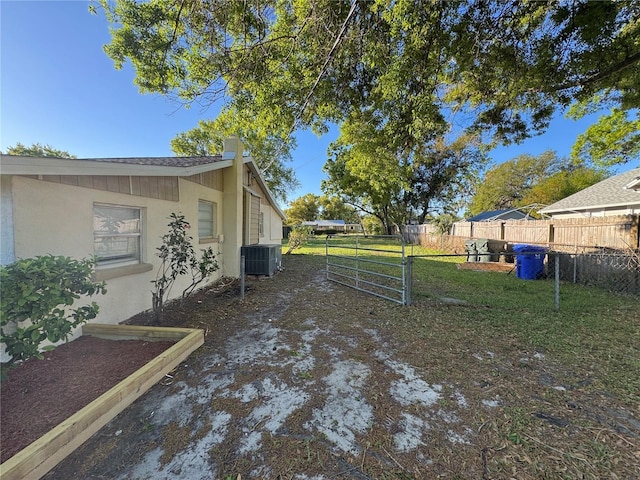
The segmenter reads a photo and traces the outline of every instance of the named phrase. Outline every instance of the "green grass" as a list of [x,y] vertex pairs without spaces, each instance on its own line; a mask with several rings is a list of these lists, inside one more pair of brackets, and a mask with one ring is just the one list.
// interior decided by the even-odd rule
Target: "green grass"
[[[446,321],[472,329],[479,340],[488,342],[496,338],[512,338],[523,348],[539,351],[552,356],[574,371],[598,377],[592,388],[632,395],[640,390],[640,331],[640,301],[638,297],[611,293],[597,288],[563,283],[560,287],[560,311],[555,310],[555,285],[553,280],[520,280],[513,274],[459,270],[455,265],[465,261],[464,257],[416,257],[413,265],[412,286],[413,306],[403,308],[430,309]],[[293,253],[325,256],[325,237],[316,237]],[[341,238],[332,241],[331,253],[337,255],[353,255],[354,240]],[[359,247],[400,250],[397,243],[373,239],[368,241],[359,240]],[[399,263],[399,255],[394,253],[371,252],[359,249],[360,258],[379,258],[384,255],[392,263]],[[418,246],[406,246],[405,254],[428,255],[437,253]],[[464,305],[443,304],[442,299],[452,298],[464,301]],[[393,267],[377,266],[380,271],[397,275],[397,269]]]

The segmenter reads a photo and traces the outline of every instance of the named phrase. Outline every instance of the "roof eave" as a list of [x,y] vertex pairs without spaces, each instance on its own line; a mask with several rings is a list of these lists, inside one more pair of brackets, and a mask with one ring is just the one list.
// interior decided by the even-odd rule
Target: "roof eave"
[[171,166],[146,165],[110,162],[91,160],[67,159],[57,159],[34,157],[8,156],[1,156],[1,174],[14,175],[92,175],[117,176],[121,175],[128,176],[189,176],[229,167],[233,164],[233,160],[227,160],[217,161],[205,164],[185,167]]
[[283,221],[286,220],[286,216],[279,206],[273,194],[268,187],[264,178],[261,172],[252,157],[248,156],[243,158],[243,164],[247,165],[255,176],[261,188],[267,196],[272,207],[281,218]]
[[622,207],[629,208],[633,208],[640,207],[640,201],[636,204],[627,202],[610,204],[592,205],[584,206],[553,208],[554,209],[546,208],[542,209],[538,212],[543,213],[573,212],[580,212],[592,210],[596,209],[611,208]]

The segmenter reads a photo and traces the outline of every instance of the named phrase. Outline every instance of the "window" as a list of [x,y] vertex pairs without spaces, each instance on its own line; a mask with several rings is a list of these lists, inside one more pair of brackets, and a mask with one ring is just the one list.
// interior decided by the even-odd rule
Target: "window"
[[141,259],[141,208],[94,204],[94,213],[93,217],[94,227],[94,252],[97,258],[98,267],[115,267],[140,263]]
[[261,212],[259,218],[259,235],[260,237],[264,237],[264,212]]
[[200,239],[217,237],[216,213],[217,207],[216,203],[199,200],[198,205],[198,235]]

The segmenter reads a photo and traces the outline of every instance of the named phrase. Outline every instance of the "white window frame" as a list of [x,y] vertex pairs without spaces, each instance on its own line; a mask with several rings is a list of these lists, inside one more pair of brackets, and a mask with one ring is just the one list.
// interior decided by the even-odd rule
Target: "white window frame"
[[[135,206],[97,203],[93,204],[93,216],[94,226],[93,230],[94,244],[94,253],[97,261],[96,268],[99,269],[114,268],[124,266],[141,264],[143,260],[143,254],[144,208]],[[138,218],[137,216],[138,226],[137,231],[131,232],[104,232],[96,231],[96,208],[110,209],[114,210],[121,209],[134,210],[138,212]],[[99,260],[98,252],[96,250],[96,240],[103,238],[111,238],[109,237],[125,239],[129,240],[133,238],[137,244],[137,254],[116,258]]]
[[264,212],[260,211],[259,216],[259,237],[264,237],[264,222],[265,216]]
[[[198,236],[200,241],[210,241],[217,238],[217,203],[212,201],[199,199],[198,202]],[[201,221],[200,216],[201,210],[201,206],[206,206],[210,207],[211,217],[211,228],[207,235],[201,235]]]

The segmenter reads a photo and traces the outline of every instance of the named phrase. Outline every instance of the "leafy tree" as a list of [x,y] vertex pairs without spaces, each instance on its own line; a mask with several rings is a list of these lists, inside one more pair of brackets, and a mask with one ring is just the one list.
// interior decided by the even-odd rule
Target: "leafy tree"
[[290,254],[293,250],[301,248],[304,244],[308,242],[313,235],[311,226],[296,225],[290,233],[288,240],[288,249],[285,253],[286,255]]
[[580,191],[603,180],[608,177],[608,173],[603,170],[594,169],[582,166],[574,169],[563,169],[543,179],[529,189],[518,203],[517,207],[535,204],[549,205]]
[[445,235],[449,233],[453,224],[458,220],[457,216],[448,213],[444,213],[433,218],[432,223],[435,225],[437,233],[441,235]]
[[602,115],[597,122],[589,127],[583,134],[579,135],[571,151],[571,157],[602,167],[609,167],[640,159],[640,119],[631,120],[625,111],[615,108],[607,115]]
[[305,221],[312,221],[318,219],[320,208],[320,197],[314,194],[309,193],[290,202],[289,208],[285,209],[285,214],[287,218],[287,223],[290,225],[298,225]]
[[[517,142],[545,130],[554,114],[575,102],[588,102],[598,95],[623,112],[640,106],[640,45],[637,25],[640,3],[633,0],[550,2],[523,2],[519,0],[473,0],[466,2],[446,2],[322,0],[200,2],[195,0],[176,2],[117,0],[99,0],[113,26],[111,43],[104,48],[119,69],[130,60],[136,72],[135,81],[142,92],[158,92],[205,105],[223,99],[227,109],[238,113],[260,131],[277,132],[281,140],[299,128],[311,127],[317,134],[326,131],[328,122],[341,123],[341,137],[329,151],[327,194],[340,194],[344,201],[380,218],[388,232],[411,217],[423,218],[434,204],[454,192],[443,178],[459,184],[470,166],[443,168],[438,152],[452,150],[453,139],[469,135],[491,144]],[[467,160],[471,150],[464,149]]]
[[466,173],[475,165],[482,162],[483,155],[473,135],[463,135],[448,143],[443,136],[427,142],[410,144],[397,135],[396,127],[374,114],[365,114],[350,119],[343,123],[340,136],[330,149],[330,157],[324,168],[329,177],[321,185],[326,194],[340,194],[345,202],[368,214],[378,217],[389,235],[413,219],[422,223],[442,198],[448,197],[467,180]]
[[177,155],[192,156],[214,155],[222,152],[224,139],[234,134],[240,136],[265,177],[266,182],[270,190],[282,201],[286,201],[287,192],[299,186],[294,171],[285,164],[291,160],[291,149],[296,146],[293,137],[266,130],[256,123],[254,115],[244,115],[226,108],[215,120],[201,120],[195,128],[177,135],[171,142],[172,149]]
[[58,150],[48,145],[43,145],[39,143],[35,143],[30,146],[26,146],[19,142],[14,146],[8,148],[5,154],[12,155],[38,157],[72,158],[76,158],[77,157],[63,150]]
[[471,202],[469,210],[469,215],[475,215],[484,211],[499,210],[525,206],[537,203],[545,205],[551,204],[598,182],[606,178],[608,174],[607,170],[596,169],[588,167],[583,164],[576,164],[573,160],[558,158],[554,151],[546,151],[538,156],[522,155],[489,169],[477,187],[477,191]]
[[326,121],[341,121],[364,109],[384,112],[385,120],[395,125],[393,130],[416,142],[442,134],[446,123],[444,112],[455,111],[464,115],[466,126],[491,134],[497,142],[517,141],[545,130],[555,111],[604,91],[619,108],[626,110],[640,106],[640,45],[637,26],[640,6],[635,0],[551,2],[522,2],[518,0],[474,0],[466,2],[307,0],[210,3],[188,0],[180,2],[100,0],[112,25],[112,41],[104,48],[119,69],[129,59],[136,72],[135,80],[142,91],[175,95],[186,102],[198,101],[205,105],[223,98],[243,112],[250,104],[258,124],[281,131],[307,125],[322,133]]
[[347,223],[355,224],[360,223],[360,218],[355,208],[350,205],[348,205],[338,196],[332,196],[322,195],[319,199],[321,209],[320,218],[326,220],[343,220]]
[[519,206],[532,187],[560,169],[561,161],[553,151],[547,151],[537,156],[524,154],[496,166],[488,170],[478,186],[469,208],[469,215],[475,215],[485,211],[508,209]]
[[365,234],[370,235],[382,235],[387,233],[384,226],[378,217],[371,215],[365,215],[362,220],[362,224]]

